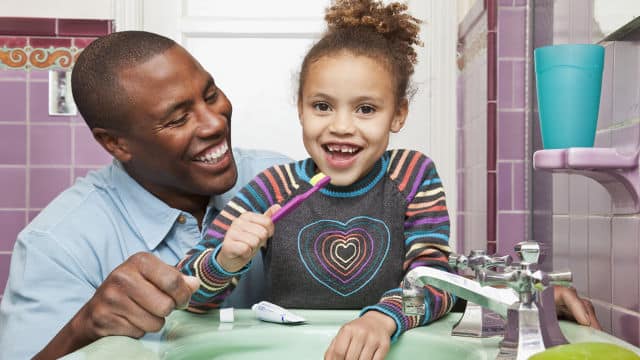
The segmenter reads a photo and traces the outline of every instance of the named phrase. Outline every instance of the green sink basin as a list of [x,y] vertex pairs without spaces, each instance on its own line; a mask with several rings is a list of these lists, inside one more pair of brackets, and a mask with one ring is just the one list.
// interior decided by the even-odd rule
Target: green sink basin
[[[293,312],[306,318],[308,323],[303,325],[285,325],[262,322],[256,319],[250,310],[235,310],[235,321],[231,323],[220,323],[217,311],[206,315],[195,315],[179,310],[170,315],[162,332],[137,340],[125,337],[106,337],[70,355],[64,359],[113,359],[124,358],[147,359],[280,359],[321,359],[325,351],[341,325],[356,317],[359,311],[297,310]],[[432,359],[495,359],[501,337],[481,339],[454,337],[450,336],[451,328],[462,314],[453,313],[428,326],[411,330],[401,336],[398,342],[393,345],[387,359],[427,358]],[[570,342],[605,342],[620,345],[640,354],[639,349],[605,333],[562,321],[561,329]]]

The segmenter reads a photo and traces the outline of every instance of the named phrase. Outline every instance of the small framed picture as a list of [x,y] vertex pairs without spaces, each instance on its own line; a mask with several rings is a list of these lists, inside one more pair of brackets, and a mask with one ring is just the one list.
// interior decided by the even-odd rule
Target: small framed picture
[[73,99],[71,88],[71,71],[57,70],[50,70],[49,73],[49,115],[54,116],[62,116],[77,115],[77,109]]

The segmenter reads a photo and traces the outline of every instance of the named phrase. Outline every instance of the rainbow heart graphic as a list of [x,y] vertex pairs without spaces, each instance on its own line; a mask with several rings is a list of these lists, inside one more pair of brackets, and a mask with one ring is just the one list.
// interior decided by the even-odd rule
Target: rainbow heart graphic
[[345,223],[332,220],[321,220],[310,224],[301,229],[298,236],[298,253],[307,270],[317,281],[334,292],[342,296],[349,296],[362,288],[376,275],[388,253],[390,244],[390,233],[388,227],[380,220],[363,216],[351,218]]

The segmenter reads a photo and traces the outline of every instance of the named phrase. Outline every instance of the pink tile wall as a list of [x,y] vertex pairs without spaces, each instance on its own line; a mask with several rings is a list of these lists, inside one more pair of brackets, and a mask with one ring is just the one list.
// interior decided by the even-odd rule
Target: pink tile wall
[[[39,213],[42,208],[63,190],[71,185],[76,178],[111,161],[110,157],[93,139],[89,130],[80,116],[50,116],[47,109],[48,97],[48,72],[44,70],[20,70],[0,68],[0,298],[4,290],[9,269],[11,254],[18,232]],[[0,47],[54,46],[83,48],[97,36],[111,32],[111,21],[0,18]],[[28,35],[38,35],[38,37],[25,37]]]

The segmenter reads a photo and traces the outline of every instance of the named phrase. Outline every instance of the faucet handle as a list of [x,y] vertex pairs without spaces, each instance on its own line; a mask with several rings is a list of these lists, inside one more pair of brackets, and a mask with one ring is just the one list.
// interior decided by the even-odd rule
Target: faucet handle
[[463,270],[468,268],[469,263],[468,259],[469,260],[466,256],[461,254],[452,253],[449,255],[448,262],[449,266],[453,269],[459,270]]
[[512,261],[512,257],[509,255],[505,255],[503,256],[496,256],[490,257],[486,264],[485,262],[485,267],[507,267],[511,265]]
[[572,278],[572,273],[569,271],[557,272],[545,273],[539,270],[532,274],[533,285],[537,289],[541,291],[546,287],[554,285],[567,287],[571,286]]
[[534,241],[523,241],[515,245],[514,249],[519,258],[521,262],[525,263],[534,264],[538,264],[540,256],[541,250],[540,244]]
[[479,283],[483,286],[506,285],[511,286],[512,284],[516,283],[519,278],[519,270],[508,271],[504,272],[498,272],[490,270],[484,269],[480,269],[478,272],[478,279]]

